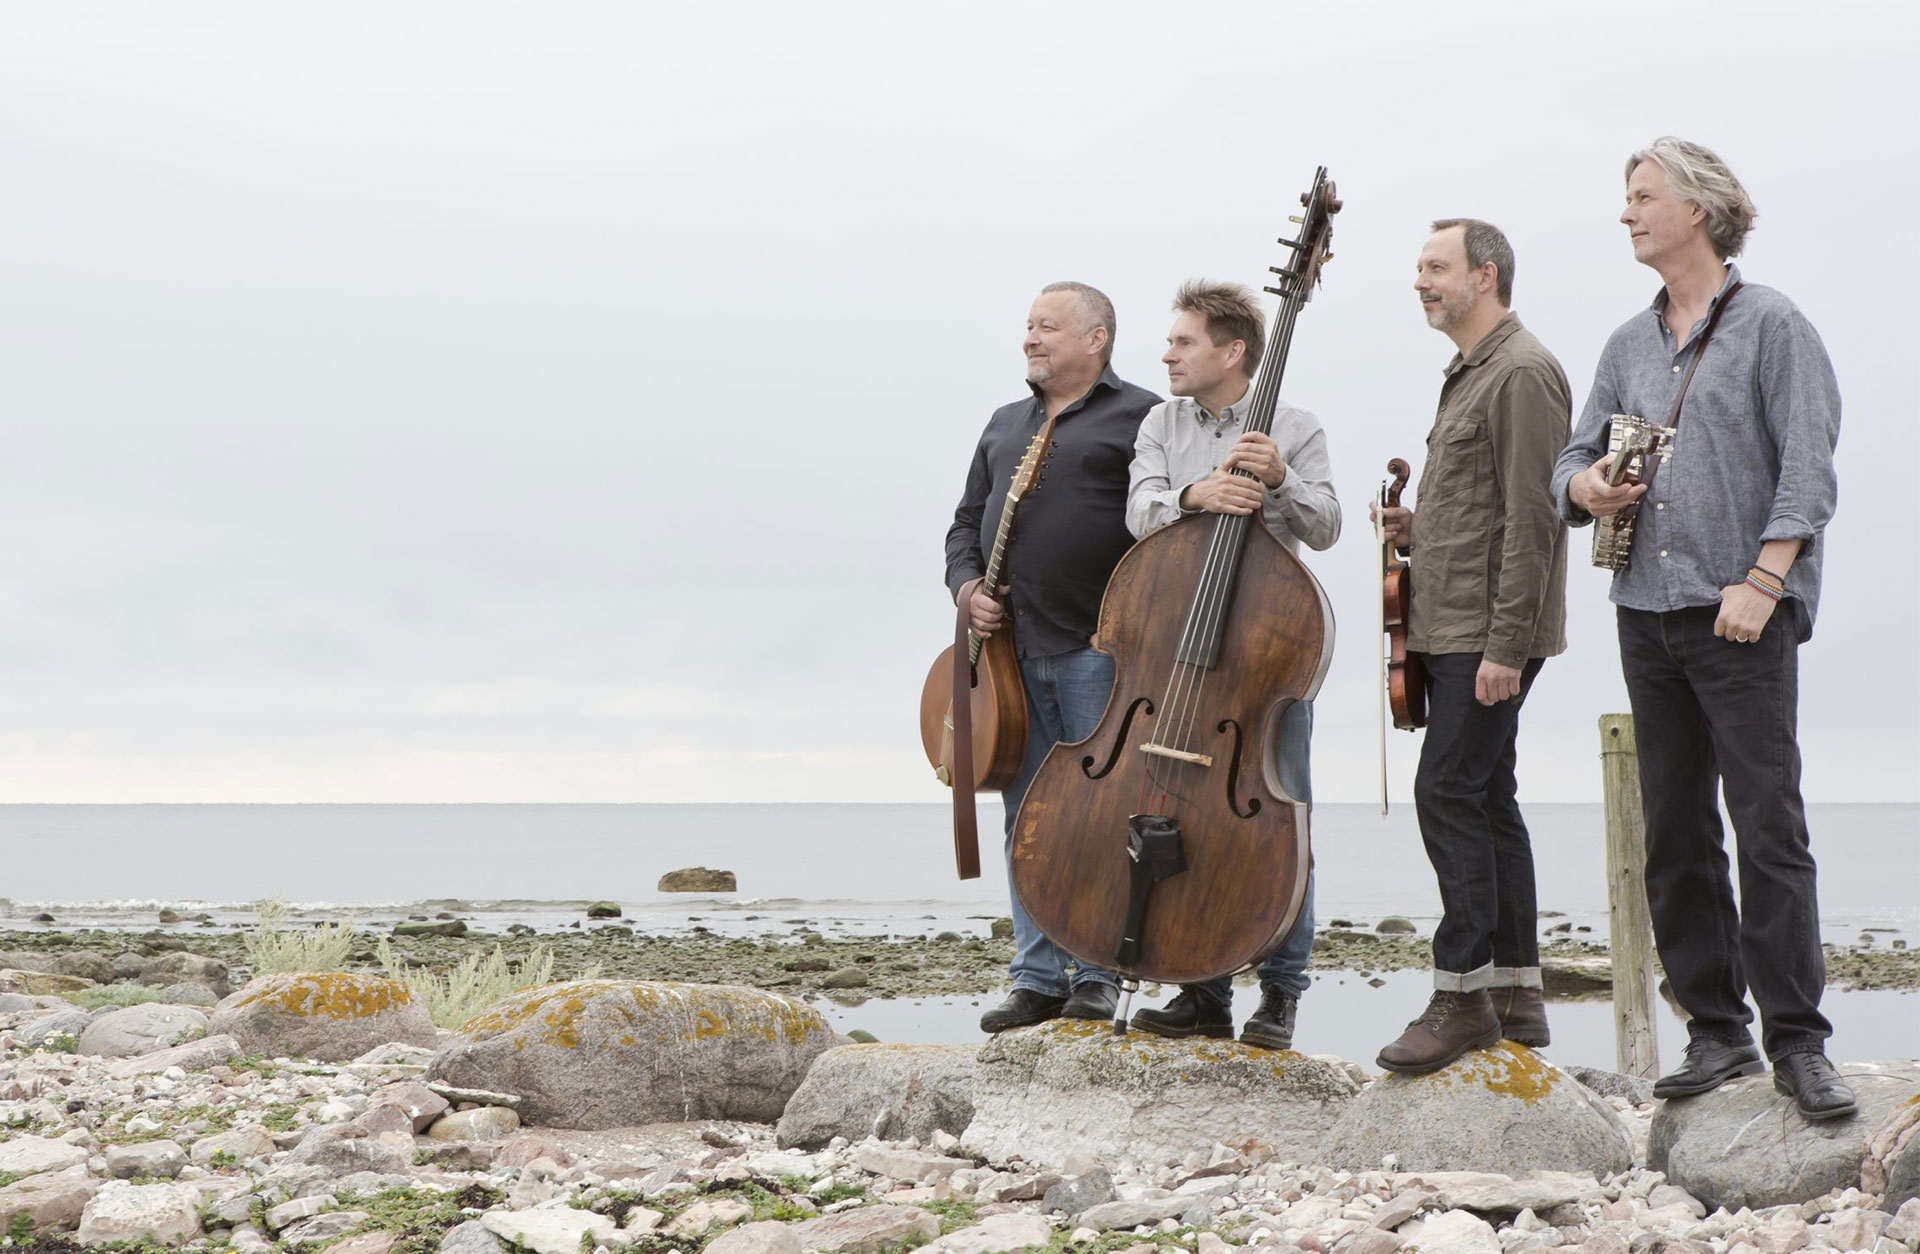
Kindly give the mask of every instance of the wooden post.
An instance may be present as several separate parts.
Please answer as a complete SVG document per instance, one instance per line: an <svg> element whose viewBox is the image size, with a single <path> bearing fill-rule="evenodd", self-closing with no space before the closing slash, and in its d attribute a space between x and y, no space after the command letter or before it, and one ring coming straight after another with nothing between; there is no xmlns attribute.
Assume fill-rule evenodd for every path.
<svg viewBox="0 0 1920 1254"><path fill-rule="evenodd" d="M1624 1074L1653 1080L1660 1073L1654 1015L1656 989L1650 914L1645 891L1644 822L1633 725L1629 715L1611 714L1599 718L1603 782L1617 1070Z"/></svg>

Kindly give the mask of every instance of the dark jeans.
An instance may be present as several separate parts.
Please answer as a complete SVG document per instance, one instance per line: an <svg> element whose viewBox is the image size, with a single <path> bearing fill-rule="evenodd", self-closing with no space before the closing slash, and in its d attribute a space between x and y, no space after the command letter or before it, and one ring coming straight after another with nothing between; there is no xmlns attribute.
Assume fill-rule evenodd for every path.
<svg viewBox="0 0 1920 1254"><path fill-rule="evenodd" d="M1658 613L1619 608L1617 614L1622 663L1633 713L1646 829L1646 887L1656 945L1677 1000L1692 1018L1691 1033L1734 1044L1750 1042L1751 1012L1743 998L1749 985L1761 1012L1767 1056L1821 1049L1832 1028L1818 1009L1825 977L1818 922L1815 868L1799 785L1801 761L1797 743L1797 641L1792 615L1776 611L1755 644L1738 644L1713 636L1718 605ZM1737 835L1741 906L1736 909L1716 794L1722 789Z"/></svg>
<svg viewBox="0 0 1920 1254"><path fill-rule="evenodd" d="M1004 851L1011 882L1011 837L1021 801L1052 746L1062 741L1077 741L1094 733L1105 710L1114 684L1114 657L1088 648L1064 654L1023 660L1020 664L1025 688L1028 720L1027 752L1019 778L1002 793L1006 812ZM1083 983L1117 984L1116 976L1109 972L1080 965L1044 935L1030 919L1016 893L1010 892L1015 949L1010 966L1011 987L1062 997Z"/></svg>
<svg viewBox="0 0 1920 1254"><path fill-rule="evenodd" d="M1474 696L1481 653L1426 654L1429 718L1415 781L1415 802L1424 844L1438 880L1444 915L1432 939L1436 987L1470 992L1484 987L1540 986L1534 869L1528 832L1517 803L1516 744L1520 707L1544 661L1531 658L1522 671L1520 699L1483 707Z"/></svg>

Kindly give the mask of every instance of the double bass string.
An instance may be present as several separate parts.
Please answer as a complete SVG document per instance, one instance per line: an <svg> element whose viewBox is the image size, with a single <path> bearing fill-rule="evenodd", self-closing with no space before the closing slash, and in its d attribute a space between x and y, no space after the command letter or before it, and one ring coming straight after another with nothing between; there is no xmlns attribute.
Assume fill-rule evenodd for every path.
<svg viewBox="0 0 1920 1254"><path fill-rule="evenodd" d="M1211 539L1201 581L1182 631L1183 651L1217 630L1228 607L1227 587L1236 555L1244 551L1243 537L1251 515L1223 515ZM1162 706L1167 716L1163 722L1175 733L1163 743L1190 752L1207 675L1205 667L1176 659ZM1278 400L1279 381L1284 371L1293 328L1303 302L1294 295L1283 298L1271 338L1277 350L1255 386L1252 419L1247 429L1269 435ZM1175 762L1171 768L1173 789L1163 784L1156 791L1156 763L1144 763L1141 810L1146 813L1150 801L1155 808L1184 781L1186 762ZM1251 473L1236 469L1236 473L1252 478Z"/></svg>

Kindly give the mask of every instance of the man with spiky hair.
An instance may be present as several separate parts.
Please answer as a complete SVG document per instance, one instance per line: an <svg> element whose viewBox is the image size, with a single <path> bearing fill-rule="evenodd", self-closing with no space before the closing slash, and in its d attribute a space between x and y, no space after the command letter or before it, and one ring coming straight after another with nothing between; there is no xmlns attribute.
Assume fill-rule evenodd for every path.
<svg viewBox="0 0 1920 1254"><path fill-rule="evenodd" d="M1315 550L1326 550L1339 536L1342 512L1332 486L1325 435L1319 419L1307 410L1277 401L1270 434L1247 429L1253 399L1251 385L1264 350L1264 324L1256 297L1242 285L1192 280L1179 288L1164 355L1172 398L1148 411L1135 442L1126 512L1128 528L1139 538L1197 512L1249 515L1257 510L1269 530L1292 552L1303 542ZM1314 935L1312 872L1294 930L1258 970L1262 1001L1242 1030L1241 1041L1272 1049L1291 1049L1298 999L1310 984L1305 973ZM1184 987L1165 1007L1136 1012L1132 1025L1166 1037L1232 1037L1231 980L1222 978ZM1309 759L1312 703L1296 702L1282 715L1274 762L1275 776L1288 795L1311 806Z"/></svg>
<svg viewBox="0 0 1920 1254"><path fill-rule="evenodd" d="M1733 263L1756 216L1752 200L1722 159L1699 144L1665 136L1626 161L1626 224L1635 258L1664 280L1651 305L1614 332L1602 354L1586 409L1554 471L1553 494L1563 517L1577 526L1637 506L1631 560L1612 580L1622 664L1634 718L1645 824L1646 886L1657 949L1677 999L1690 1017L1686 1061L1653 1086L1658 1098L1690 1096L1764 1069L1750 1032L1749 987L1762 1014L1762 1042L1779 1089L1811 1120L1851 1116L1856 1099L1824 1055L1831 1027L1819 1009L1825 978L1810 840L1801 793L1797 732L1797 650L1811 635L1821 584L1822 536L1838 500L1833 458L1841 415L1837 380L1819 335L1789 299L1774 289L1746 283ZM1648 484L1609 484L1609 421L1620 414L1664 424L1680 399L1672 456ZM1736 832L1741 891L1735 906L1718 804L1721 791Z"/></svg>
<svg viewBox="0 0 1920 1254"><path fill-rule="evenodd" d="M1024 683L1028 722L1027 751L1018 779L1003 792L1008 853L1020 801L1053 744L1091 736L1106 708L1114 676L1114 658L1090 647L1106 582L1132 540L1125 523L1127 468L1140 419L1160 398L1117 377L1110 366L1115 326L1114 308L1105 294L1081 282L1047 284L1031 306L1023 345L1030 396L996 409L979 441L946 541L946 583L958 606L967 606L972 631L983 639L1011 622ZM1110 1019L1118 997L1113 973L1077 966L1032 923L1015 894L1010 905L1015 934L1010 997L982 1015L982 1031L997 1032L1058 1017ZM1009 482L1032 440L1049 417L1055 420L1045 489L1023 500L1005 557L1009 585L998 589L981 588Z"/></svg>
<svg viewBox="0 0 1920 1254"><path fill-rule="evenodd" d="M1424 1012L1378 1054L1379 1066L1401 1073L1428 1073L1504 1038L1534 1047L1550 1043L1538 953L1535 877L1530 838L1517 798L1517 739L1521 706L1546 659L1564 651L1566 533L1547 488L1555 459L1570 429L1570 389L1560 365L1511 310L1515 256L1504 234L1487 222L1459 218L1436 221L1417 262L1414 288L1430 325L1455 342L1417 487L1418 511L1397 507L1382 512L1383 533L1410 556L1412 599L1407 644L1425 663L1428 716L1413 790L1421 834L1439 886L1444 914L1432 937L1434 991Z"/></svg>

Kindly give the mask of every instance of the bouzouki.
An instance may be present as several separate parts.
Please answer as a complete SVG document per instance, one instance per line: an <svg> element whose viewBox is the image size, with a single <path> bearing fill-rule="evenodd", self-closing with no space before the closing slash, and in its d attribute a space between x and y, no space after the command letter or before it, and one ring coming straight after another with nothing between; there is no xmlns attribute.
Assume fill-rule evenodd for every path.
<svg viewBox="0 0 1920 1254"><path fill-rule="evenodd" d="M1027 726L1024 689L1009 618L992 636L982 639L971 632L966 596L956 606L955 643L938 657L927 675L920 702L920 727L924 749L939 781L952 789L956 865L961 880L981 875L974 793L983 790L1002 790L1017 779L1026 754ZM1052 442L1054 419L1048 418L1034 438L1015 471L1005 499L982 584L989 589L1000 588L1009 540L1020 501L1037 486Z"/></svg>

